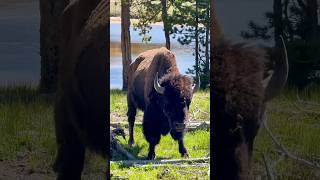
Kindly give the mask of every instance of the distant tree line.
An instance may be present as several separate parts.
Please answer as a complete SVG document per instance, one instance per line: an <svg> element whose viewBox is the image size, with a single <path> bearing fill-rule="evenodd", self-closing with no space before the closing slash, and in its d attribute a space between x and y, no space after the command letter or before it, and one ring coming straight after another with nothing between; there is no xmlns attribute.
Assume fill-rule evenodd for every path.
<svg viewBox="0 0 320 180"><path fill-rule="evenodd" d="M301 88L307 87L308 85L315 84L319 84L320 80L320 29L318 20L319 18L318 10L319 6L317 0L273 0L273 11L264 13L267 23L263 25L258 24L252 21L248 23L249 30L241 32L242 37L246 39L258 39L266 41L274 40L275 44L273 49L269 53L271 59L281 58L278 50L281 46L279 36L282 35L286 40L289 58L289 62L290 68L288 81L289 85Z"/></svg>

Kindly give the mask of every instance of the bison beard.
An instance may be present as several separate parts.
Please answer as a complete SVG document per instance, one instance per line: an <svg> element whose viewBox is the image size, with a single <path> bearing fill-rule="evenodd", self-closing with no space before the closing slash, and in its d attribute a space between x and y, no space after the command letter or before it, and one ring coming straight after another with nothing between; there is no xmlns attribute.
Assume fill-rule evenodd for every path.
<svg viewBox="0 0 320 180"><path fill-rule="evenodd" d="M134 144L133 131L137 107L138 108L144 111L143 122L143 132L146 139L149 143L149 148L148 159L155 159L155 146L159 143L161 136L170 133L174 140L178 141L179 147L179 151L183 157L189 157L183 141L185 123L188 119L189 105L190 105L193 93L198 89L199 81L198 81L196 86L192 86L192 80L188 77L180 74L176 64L175 54L165 48L160 48L147 51L139 55L139 57L130 65L130 69L128 83L128 94L127 98L128 102L128 106L129 138L129 145L132 146ZM158 76L160 77L160 81L158 81Z"/></svg>
<svg viewBox="0 0 320 180"><path fill-rule="evenodd" d="M57 173L57 179L72 179L74 180L81 179L81 174L83 167L86 146L90 148L106 157L109 147L108 142L107 115L108 90L107 81L108 74L107 71L107 58L109 21L108 14L109 9L107 1L99 0L85 1L87 0L75 0L70 3L64 11L62 19L62 29L61 60L59 64L58 87L56 95L55 112L55 121L56 137L58 148L58 152L54 168Z"/></svg>

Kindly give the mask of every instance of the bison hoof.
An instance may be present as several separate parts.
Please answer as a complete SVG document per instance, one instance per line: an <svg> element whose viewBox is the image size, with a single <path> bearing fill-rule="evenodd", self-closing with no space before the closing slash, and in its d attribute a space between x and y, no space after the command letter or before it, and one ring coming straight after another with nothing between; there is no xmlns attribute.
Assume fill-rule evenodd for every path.
<svg viewBox="0 0 320 180"><path fill-rule="evenodd" d="M128 143L129 147L133 147L135 143L133 140L131 142L130 139Z"/></svg>
<svg viewBox="0 0 320 180"><path fill-rule="evenodd" d="M149 153L147 159L148 160L154 160L155 158L155 154L154 153L152 154Z"/></svg>
<svg viewBox="0 0 320 180"><path fill-rule="evenodd" d="M183 155L182 153L182 157L186 159L187 159L189 158L189 154L188 153L184 153Z"/></svg>

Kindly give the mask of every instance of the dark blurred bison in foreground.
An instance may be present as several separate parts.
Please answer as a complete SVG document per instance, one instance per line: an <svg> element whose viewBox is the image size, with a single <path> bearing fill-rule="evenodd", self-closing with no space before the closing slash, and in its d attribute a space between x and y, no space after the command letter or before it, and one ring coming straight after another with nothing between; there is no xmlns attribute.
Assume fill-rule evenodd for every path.
<svg viewBox="0 0 320 180"><path fill-rule="evenodd" d="M127 98L128 102L128 107L129 135L129 144L131 147L134 143L133 130L137 108L138 108L144 111L143 124L143 132L146 139L149 143L149 148L148 159L155 159L155 146L159 143L161 136L170 133L173 139L178 141L179 147L179 151L183 157L189 157L183 141L185 124L188 119L189 107L193 95L199 87L199 79L194 86L191 78L181 74L180 73L176 63L175 55L170 51L165 48L160 48L147 51L139 55L139 56L130 66L130 70L128 82L128 94Z"/></svg>
<svg viewBox="0 0 320 180"><path fill-rule="evenodd" d="M213 147L214 152L213 156L214 174L217 179L252 179L250 164L252 155L254 139L257 133L265 112L266 104L277 95L278 95L286 82L288 74L288 61L286 47L283 41L284 55L286 57L275 61L273 72L270 76L264 77L266 70L264 64L267 62L266 53L261 49L251 47L244 44L232 44L223 40L220 44L215 44L213 55L211 78L212 78L212 99L211 106L213 114L213 134L214 132Z"/></svg>
<svg viewBox="0 0 320 180"><path fill-rule="evenodd" d="M57 173L57 179L66 180L76 180L81 179L81 173L83 168L85 153L85 148L89 147L93 150L106 156L109 150L108 139L107 115L108 89L107 81L108 75L107 67L108 29L109 31L108 13L109 9L108 2L103 0L77 0L71 2L64 11L62 19L62 49L61 60L59 64L58 85L58 89L56 94L55 115L56 138L58 147L58 152L54 168Z"/></svg>

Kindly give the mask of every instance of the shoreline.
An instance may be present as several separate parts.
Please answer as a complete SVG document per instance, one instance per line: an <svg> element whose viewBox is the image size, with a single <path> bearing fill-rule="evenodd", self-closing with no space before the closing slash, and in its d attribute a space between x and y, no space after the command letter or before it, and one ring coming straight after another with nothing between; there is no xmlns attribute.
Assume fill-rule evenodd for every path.
<svg viewBox="0 0 320 180"><path fill-rule="evenodd" d="M121 17L110 17L110 24L120 24L121 22ZM149 24L152 25L163 26L163 22L156 22L154 23ZM139 21L137 20L139 19L136 19L132 18L131 20L130 18L131 25Z"/></svg>

